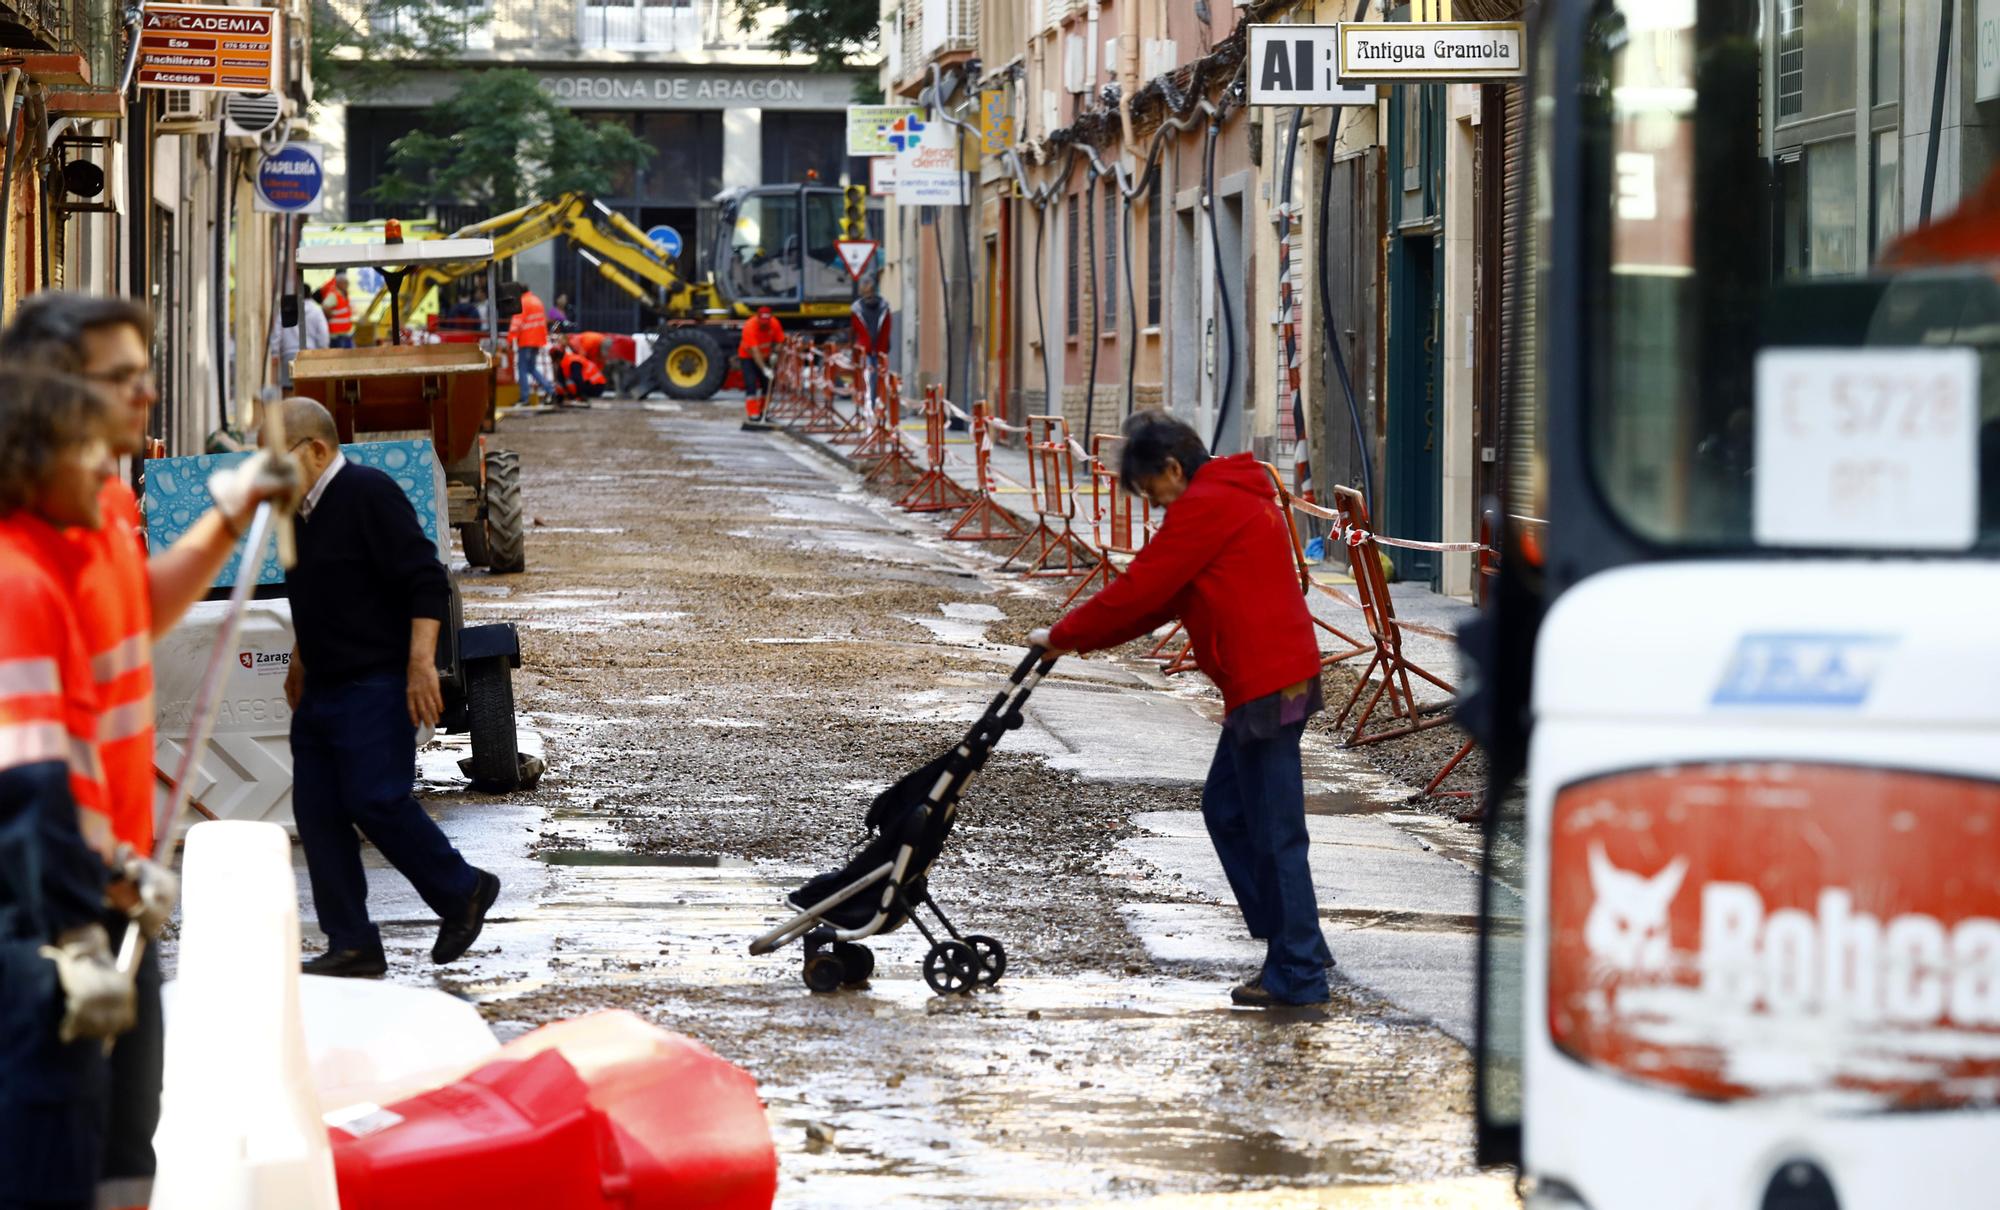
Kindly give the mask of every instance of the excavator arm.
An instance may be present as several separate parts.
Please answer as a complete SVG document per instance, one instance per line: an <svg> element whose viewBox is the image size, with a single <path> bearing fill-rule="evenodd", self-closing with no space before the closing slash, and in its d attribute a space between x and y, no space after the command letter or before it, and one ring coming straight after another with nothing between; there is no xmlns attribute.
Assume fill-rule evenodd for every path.
<svg viewBox="0 0 2000 1210"><path fill-rule="evenodd" d="M687 318L727 313L713 284L688 282L670 267L667 251L626 218L581 193L568 193L557 198L524 206L467 226L453 233L453 238L491 237L496 261L507 259L555 238L569 238L597 271L648 309L668 317ZM405 278L400 307L406 317L434 289L483 268L479 263L429 265ZM387 291L380 291L372 299L363 319L376 323L387 304ZM611 227L610 235L598 224L600 219Z"/></svg>

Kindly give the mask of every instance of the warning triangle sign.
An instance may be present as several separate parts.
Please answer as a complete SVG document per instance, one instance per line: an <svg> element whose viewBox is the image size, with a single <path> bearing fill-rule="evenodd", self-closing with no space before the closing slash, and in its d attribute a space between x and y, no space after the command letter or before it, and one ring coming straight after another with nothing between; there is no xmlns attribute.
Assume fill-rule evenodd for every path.
<svg viewBox="0 0 2000 1210"><path fill-rule="evenodd" d="M843 239L835 242L836 249L852 278L858 282L875 256L879 242L872 240Z"/></svg>

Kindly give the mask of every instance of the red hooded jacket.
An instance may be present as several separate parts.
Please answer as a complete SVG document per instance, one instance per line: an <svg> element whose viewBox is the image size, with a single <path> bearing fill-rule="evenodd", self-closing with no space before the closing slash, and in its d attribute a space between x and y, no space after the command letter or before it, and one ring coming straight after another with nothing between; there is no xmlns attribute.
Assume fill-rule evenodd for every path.
<svg viewBox="0 0 2000 1210"><path fill-rule="evenodd" d="M1050 636L1056 648L1082 652L1113 647L1145 634L1177 616L1186 627L1198 666L1221 690L1227 711L1315 676L1321 671L1317 639L1299 581L1288 522L1280 510L1269 474L1248 452L1207 461L1166 513L1161 526L1123 574L1057 623Z"/></svg>

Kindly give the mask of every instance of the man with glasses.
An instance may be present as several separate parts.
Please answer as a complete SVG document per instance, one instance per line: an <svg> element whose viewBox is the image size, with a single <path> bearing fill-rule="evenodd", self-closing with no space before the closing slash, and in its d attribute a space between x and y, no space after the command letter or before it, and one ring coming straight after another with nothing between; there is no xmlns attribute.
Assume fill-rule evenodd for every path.
<svg viewBox="0 0 2000 1210"><path fill-rule="evenodd" d="M97 737L114 835L133 870L146 874L154 844L154 708L151 642L174 626L206 592L229 558L258 502L289 498L296 490L296 472L276 455L260 454L229 478L231 498L198 519L180 540L148 561L144 553L141 518L134 493L123 477L113 476L100 489L101 528L69 530L75 613L87 647L98 697ZM64 372L96 384L116 413L109 439L113 456L130 459L144 448L156 392L150 354L155 320L148 310L125 299L44 291L25 300L0 336L0 365ZM160 974L154 948L148 947L138 973L138 1022L117 1041L111 1057L112 1105L101 1206L145 1205L154 1168L151 1141L158 1115L163 1039L159 997Z"/></svg>

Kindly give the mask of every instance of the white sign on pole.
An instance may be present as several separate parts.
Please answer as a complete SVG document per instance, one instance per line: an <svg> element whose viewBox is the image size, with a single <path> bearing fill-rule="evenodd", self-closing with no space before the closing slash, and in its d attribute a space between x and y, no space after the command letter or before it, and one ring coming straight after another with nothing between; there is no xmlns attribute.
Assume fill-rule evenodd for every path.
<svg viewBox="0 0 2000 1210"><path fill-rule="evenodd" d="M896 194L898 205L964 205L967 197L958 131L943 121L910 119L906 124L910 137L896 157Z"/></svg>
<svg viewBox="0 0 2000 1210"><path fill-rule="evenodd" d="M1373 22L1340 25L1340 76L1343 82L1372 80L1433 83L1520 79L1525 76L1526 25L1521 22L1455 22L1447 23Z"/></svg>
<svg viewBox="0 0 2000 1210"><path fill-rule="evenodd" d="M1977 57L1976 100L1985 101L2000 99L2000 0L1979 0L1975 20L1976 53Z"/></svg>
<svg viewBox="0 0 2000 1210"><path fill-rule="evenodd" d="M890 197L896 196L896 158L891 156L869 158L869 192L875 196Z"/></svg>
<svg viewBox="0 0 2000 1210"><path fill-rule="evenodd" d="M836 250L852 279L859 281L874 258L878 247L877 240L844 239L835 241Z"/></svg>
<svg viewBox="0 0 2000 1210"><path fill-rule="evenodd" d="M1344 85L1339 80L1339 25L1269 25L1253 24L1247 27L1248 102L1254 106L1374 105L1376 100L1376 88L1371 84Z"/></svg>
<svg viewBox="0 0 2000 1210"><path fill-rule="evenodd" d="M1973 545L1978 533L1978 446L1980 361L1974 349L1962 348L1768 349L1756 361L1754 536L1759 543L1773 546L1961 550Z"/></svg>

